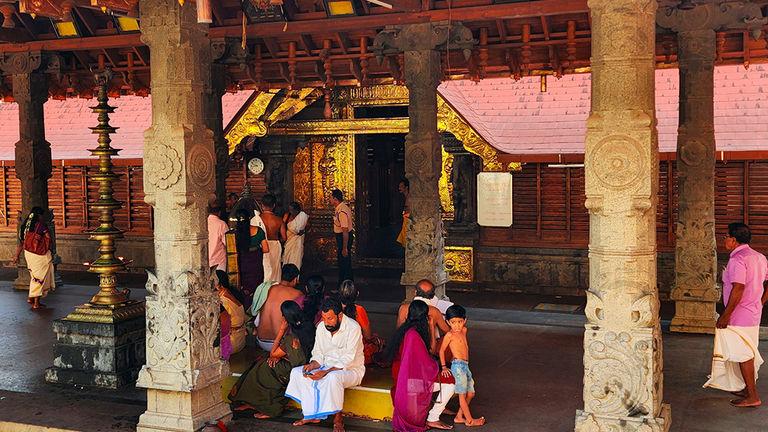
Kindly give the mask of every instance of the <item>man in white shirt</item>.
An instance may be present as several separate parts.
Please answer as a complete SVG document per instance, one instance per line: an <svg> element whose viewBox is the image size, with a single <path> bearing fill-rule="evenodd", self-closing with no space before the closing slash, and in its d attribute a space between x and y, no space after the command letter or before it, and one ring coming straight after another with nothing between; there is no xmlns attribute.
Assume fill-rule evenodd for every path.
<svg viewBox="0 0 768 432"><path fill-rule="evenodd" d="M226 272L226 262L227 260L225 235L229 228L226 222L222 220L219 216L221 209L217 204L209 206L207 222L208 236L208 258L210 267L216 267L216 271L222 271Z"/></svg>
<svg viewBox="0 0 768 432"><path fill-rule="evenodd" d="M302 405L303 419L293 423L294 426L301 426L312 423L317 423L330 415L334 415L334 432L344 432L344 426L341 411L343 407L345 389L359 385L365 373L363 343L361 328L355 320L344 316L341 304L336 298L326 298L321 305L322 322L317 326L315 343L310 364L293 368L285 394Z"/></svg>

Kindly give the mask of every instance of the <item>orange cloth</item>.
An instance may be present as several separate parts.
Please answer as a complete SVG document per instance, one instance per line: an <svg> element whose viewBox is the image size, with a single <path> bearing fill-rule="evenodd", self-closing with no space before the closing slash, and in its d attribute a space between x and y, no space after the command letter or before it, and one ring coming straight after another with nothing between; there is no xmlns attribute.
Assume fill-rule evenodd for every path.
<svg viewBox="0 0 768 432"><path fill-rule="evenodd" d="M370 328L370 323L369 318L365 309L360 305L356 304L356 322L360 325L361 329L365 329Z"/></svg>

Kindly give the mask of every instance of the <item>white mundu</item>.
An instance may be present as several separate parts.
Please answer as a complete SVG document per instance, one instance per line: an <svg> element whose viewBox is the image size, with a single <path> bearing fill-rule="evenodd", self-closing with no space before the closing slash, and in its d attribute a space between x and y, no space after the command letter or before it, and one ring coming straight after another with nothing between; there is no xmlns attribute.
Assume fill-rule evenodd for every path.
<svg viewBox="0 0 768 432"><path fill-rule="evenodd" d="M293 264L300 269L302 264L304 248L304 235L300 235L298 234L306 228L309 218L307 214L302 211L292 220L287 223L287 240L286 240L282 259L284 264Z"/></svg>
<svg viewBox="0 0 768 432"><path fill-rule="evenodd" d="M281 262L282 246L279 240L268 240L269 252L264 254L263 258L264 276L264 281L280 282L282 269Z"/></svg>
<svg viewBox="0 0 768 432"><path fill-rule="evenodd" d="M343 407L345 388L353 387L360 384L365 373L362 332L358 322L341 314L341 324L336 334L332 335L322 322L317 326L316 337L311 360L321 365L321 369L328 369L334 367L343 369L328 373L325 377L317 381L304 376L302 367L296 367L292 371L285 395L301 404L304 420L323 419L341 411Z"/></svg>

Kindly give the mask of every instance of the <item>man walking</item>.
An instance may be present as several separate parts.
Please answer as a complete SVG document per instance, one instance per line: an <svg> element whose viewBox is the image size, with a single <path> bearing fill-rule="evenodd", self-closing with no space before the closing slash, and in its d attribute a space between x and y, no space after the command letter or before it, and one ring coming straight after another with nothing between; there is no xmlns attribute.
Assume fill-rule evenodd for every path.
<svg viewBox="0 0 768 432"><path fill-rule="evenodd" d="M763 305L768 301L767 281L768 275L768 262L765 256L750 248L751 233L749 227L742 223L730 223L728 227L728 234L725 238L725 248L730 251L729 261L723 273L723 298L726 308L716 323L714 352L711 377L704 386L732 392L738 397L730 402L737 407L754 407L762 405L755 386L758 371L763 360L758 350L759 330Z"/></svg>
<svg viewBox="0 0 768 432"><path fill-rule="evenodd" d="M339 269L338 284L346 280L353 280L351 251L354 238L354 225L350 208L344 201L343 191L334 188L331 195L331 203L334 207L333 230L336 239L337 247L337 261Z"/></svg>

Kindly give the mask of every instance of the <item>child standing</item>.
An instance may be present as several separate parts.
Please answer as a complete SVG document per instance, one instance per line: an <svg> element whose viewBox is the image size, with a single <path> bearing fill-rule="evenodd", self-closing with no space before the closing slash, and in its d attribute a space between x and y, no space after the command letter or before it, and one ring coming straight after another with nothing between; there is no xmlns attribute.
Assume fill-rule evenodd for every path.
<svg viewBox="0 0 768 432"><path fill-rule="evenodd" d="M455 393L459 394L460 409L454 420L458 424L464 423L468 426L481 426L485 424L485 417L473 418L468 406L475 395L473 376L468 366L469 351L468 347L466 321L466 310L457 304L446 309L445 318L451 330L443 337L439 353L442 370L442 374L447 377L452 374L455 380ZM453 359L449 369L445 362L445 351L450 348Z"/></svg>

